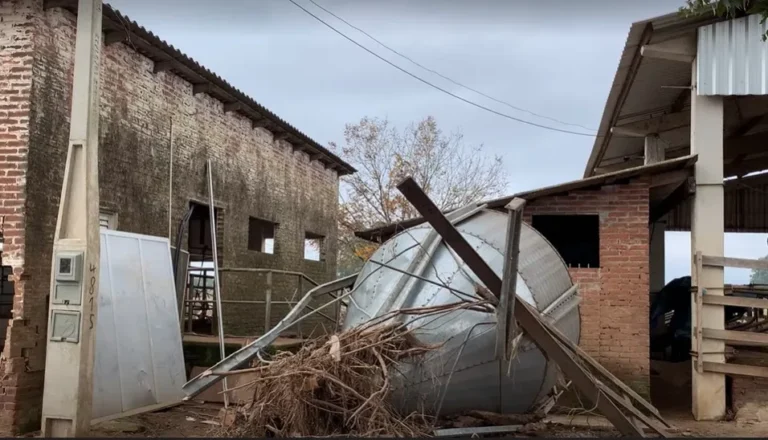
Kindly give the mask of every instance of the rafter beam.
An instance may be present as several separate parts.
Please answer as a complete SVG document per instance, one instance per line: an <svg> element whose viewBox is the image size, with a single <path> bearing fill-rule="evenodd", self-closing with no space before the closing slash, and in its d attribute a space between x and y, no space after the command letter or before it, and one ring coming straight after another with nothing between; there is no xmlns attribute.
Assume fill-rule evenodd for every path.
<svg viewBox="0 0 768 440"><path fill-rule="evenodd" d="M154 65L153 72L153 73L158 74L156 73L164 72L170 70L173 66L173 61L171 60L164 60L160 61L156 61Z"/></svg>
<svg viewBox="0 0 768 440"><path fill-rule="evenodd" d="M284 140L288 138L289 134L286 132L283 132L276 134L272 137L275 142Z"/></svg>
<svg viewBox="0 0 768 440"><path fill-rule="evenodd" d="M117 43L121 43L125 41L128 37L127 33L123 31L106 31L103 39L105 46L110 46Z"/></svg>
<svg viewBox="0 0 768 440"><path fill-rule="evenodd" d="M676 113L669 113L644 120L616 126L611 129L613 134L622 134L630 136L644 137L651 134L657 134L688 126L690 125L690 112L678 112Z"/></svg>
<svg viewBox="0 0 768 440"><path fill-rule="evenodd" d="M677 206L682 203L695 193L695 181L693 177L688 177L666 198L652 209L649 216L649 224L654 223L660 219L666 214Z"/></svg>
<svg viewBox="0 0 768 440"><path fill-rule="evenodd" d="M695 57L697 50L696 34L686 36L657 43L653 44L647 44L641 47L641 55L646 58L667 60L688 63L692 63Z"/></svg>
<svg viewBox="0 0 768 440"><path fill-rule="evenodd" d="M256 120L252 120L252 127L253 129L266 127L269 123L269 119L264 118Z"/></svg>
<svg viewBox="0 0 768 440"><path fill-rule="evenodd" d="M236 102L232 102L224 103L223 107L224 113L236 112L242 109L242 104L238 101L234 101Z"/></svg>
<svg viewBox="0 0 768 440"><path fill-rule="evenodd" d="M203 93L210 93L212 90L212 85L209 83L201 83L197 84L193 84L193 95L197 95Z"/></svg>

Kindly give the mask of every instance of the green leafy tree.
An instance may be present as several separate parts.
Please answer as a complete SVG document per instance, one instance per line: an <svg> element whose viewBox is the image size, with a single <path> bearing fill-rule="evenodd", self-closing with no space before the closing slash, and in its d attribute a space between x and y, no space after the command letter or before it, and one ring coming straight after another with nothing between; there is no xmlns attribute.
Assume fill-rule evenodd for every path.
<svg viewBox="0 0 768 440"><path fill-rule="evenodd" d="M768 270L763 270L753 269L750 278L750 284L757 285L768 285ZM768 256L761 258L761 260L768 260Z"/></svg>
<svg viewBox="0 0 768 440"><path fill-rule="evenodd" d="M720 17L734 18L746 15L758 14L762 17L761 24L765 22L768 17L768 0L686 0L685 5L679 9L684 16L691 16L712 15ZM763 35L763 42L768 38L768 33Z"/></svg>

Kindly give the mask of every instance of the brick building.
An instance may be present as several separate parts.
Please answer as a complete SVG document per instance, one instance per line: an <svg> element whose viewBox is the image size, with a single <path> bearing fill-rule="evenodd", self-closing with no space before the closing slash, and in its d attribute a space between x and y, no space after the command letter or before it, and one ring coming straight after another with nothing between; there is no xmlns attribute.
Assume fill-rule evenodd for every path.
<svg viewBox="0 0 768 440"><path fill-rule="evenodd" d="M221 264L228 267L284 269L303 273L320 282L335 277L336 222L339 177L355 170L325 148L165 42L105 5L101 74L101 104L99 176L102 217L111 227L130 232L175 238L178 226L192 204L197 204L181 244L196 259L210 258L208 223L206 160L212 159ZM39 428L45 358L48 297L52 246L67 147L75 43L76 1L13 0L0 2L0 216L4 216L2 264L12 273L13 290L3 289L0 304L0 331L4 335L0 371L0 436ZM263 329L263 319L257 319L259 310L241 305L224 309L225 333L251 335ZM223 299L249 299L264 294L253 275L230 276L223 281ZM309 261L304 255L307 239L319 244L320 261ZM286 281L274 280L276 294L289 288ZM274 320L282 312L273 308Z"/></svg>
<svg viewBox="0 0 768 440"><path fill-rule="evenodd" d="M526 199L523 219L544 235L561 255L568 266L573 282L579 284L581 324L580 346L610 371L641 394L650 396L650 359L649 318L651 267L651 220L665 215L674 205L670 204L672 190L688 180L696 160L694 156L680 158L517 194L497 200L482 202L489 208L501 209L515 197ZM374 241L384 241L400 230L419 224L424 220L418 219L356 233L359 237Z"/></svg>

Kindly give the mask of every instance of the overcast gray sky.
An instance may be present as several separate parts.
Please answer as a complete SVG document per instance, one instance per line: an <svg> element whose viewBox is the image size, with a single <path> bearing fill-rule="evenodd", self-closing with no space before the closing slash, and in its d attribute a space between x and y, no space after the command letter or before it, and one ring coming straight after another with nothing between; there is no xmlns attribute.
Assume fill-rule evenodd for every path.
<svg viewBox="0 0 768 440"><path fill-rule="evenodd" d="M581 178L594 138L553 132L499 117L439 92L388 65L333 32L287 0L111 0L111 5L192 57L321 143L343 140L344 125L366 116L387 118L400 126L432 114L445 131L461 129L468 144L484 144L489 154L501 154L509 174L509 193ZM314 0L322 6L418 62L472 88L537 114L597 129L631 22L677 11L683 0L539 0L535 1L509 0ZM408 70L456 94L512 116L563 129L579 131L583 129L532 116L474 94L405 61L316 7L308 0L295 1L372 50ZM667 233L667 279L690 274L689 233ZM768 254L765 234L742 234L726 237L726 255L734 257L758 257ZM728 282L748 282L748 271L729 270L726 275Z"/></svg>

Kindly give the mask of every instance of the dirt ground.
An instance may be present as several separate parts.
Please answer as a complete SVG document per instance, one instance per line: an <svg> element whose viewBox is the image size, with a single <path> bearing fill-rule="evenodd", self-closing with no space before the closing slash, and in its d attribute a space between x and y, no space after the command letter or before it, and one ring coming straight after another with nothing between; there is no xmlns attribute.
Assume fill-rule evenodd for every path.
<svg viewBox="0 0 768 440"><path fill-rule="evenodd" d="M690 366L686 363L679 364L653 363L652 388L652 401L668 422L677 429L677 437L743 437L768 438L768 423L745 423L737 421L709 422L696 422L690 413ZM220 437L223 431L219 423L219 411L223 405L215 403L189 402L165 410L128 417L94 425L91 437L141 437L148 438L171 437ZM619 437L618 432L602 417L553 415L544 422L527 425L523 432L503 436L507 438L519 437L573 437L588 438Z"/></svg>
<svg viewBox="0 0 768 440"><path fill-rule="evenodd" d="M150 438L173 437L220 437L223 429L217 425L219 421L218 414L222 405L209 403L186 403L163 411L134 416L95 425L91 433L91 437L139 437ZM663 416L680 431L676 436L685 437L768 437L768 424L745 424L734 421L724 422L696 422L689 414L682 412L665 412ZM619 437L618 432L606 426L607 421L601 418L592 418L585 422L583 418L574 418L572 422L573 426L566 426L563 417L555 418L558 423L536 423L524 432L506 435L504 437L555 437L604 438Z"/></svg>

